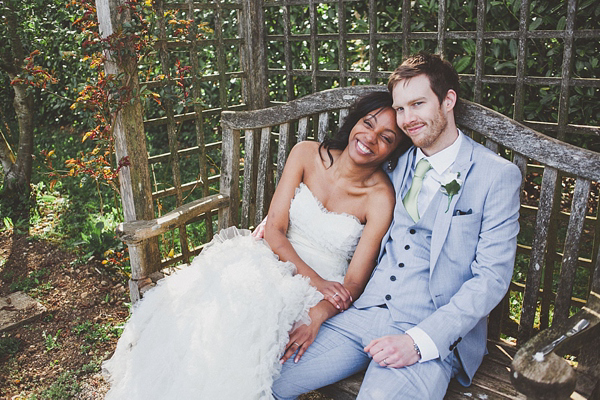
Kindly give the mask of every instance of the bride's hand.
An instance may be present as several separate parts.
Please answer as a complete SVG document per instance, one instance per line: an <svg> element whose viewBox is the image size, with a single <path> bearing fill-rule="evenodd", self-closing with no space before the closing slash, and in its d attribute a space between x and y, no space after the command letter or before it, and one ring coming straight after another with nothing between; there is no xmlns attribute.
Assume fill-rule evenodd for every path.
<svg viewBox="0 0 600 400"><path fill-rule="evenodd" d="M290 337L284 353L280 360L281 365L285 362L296 353L294 360L296 364L311 344L312 344L316 337L320 327L320 324L313 322L309 325L302 324L290 333Z"/></svg>
<svg viewBox="0 0 600 400"><path fill-rule="evenodd" d="M352 297L350 293L341 283L334 281L329 281L322 279L318 280L316 283L314 279L312 282L316 289L323 294L325 299L329 302L341 312L349 308L353 301Z"/></svg>

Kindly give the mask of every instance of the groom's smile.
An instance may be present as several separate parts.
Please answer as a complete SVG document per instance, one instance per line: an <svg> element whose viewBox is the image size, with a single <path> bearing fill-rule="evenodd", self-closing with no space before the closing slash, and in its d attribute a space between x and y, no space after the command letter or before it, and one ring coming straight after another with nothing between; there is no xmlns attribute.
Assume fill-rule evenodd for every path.
<svg viewBox="0 0 600 400"><path fill-rule="evenodd" d="M452 110L454 104L453 99L448 96L455 93L450 90L441 105L438 98L431 88L429 80L426 75L418 75L414 77L398 82L394 87L392 92L393 98L393 107L396 111L396 120L398 125L410 138L416 146L421 148L425 154L432 155L451 144L457 137L457 131L448 131L448 112Z"/></svg>

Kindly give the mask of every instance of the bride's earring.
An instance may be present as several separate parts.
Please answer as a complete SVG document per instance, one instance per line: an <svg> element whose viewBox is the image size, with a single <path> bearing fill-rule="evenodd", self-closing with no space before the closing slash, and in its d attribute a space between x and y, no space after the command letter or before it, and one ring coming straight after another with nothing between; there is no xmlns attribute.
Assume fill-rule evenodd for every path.
<svg viewBox="0 0 600 400"><path fill-rule="evenodd" d="M388 160L387 163L387 170L391 172L393 169L392 165L392 161L390 160Z"/></svg>

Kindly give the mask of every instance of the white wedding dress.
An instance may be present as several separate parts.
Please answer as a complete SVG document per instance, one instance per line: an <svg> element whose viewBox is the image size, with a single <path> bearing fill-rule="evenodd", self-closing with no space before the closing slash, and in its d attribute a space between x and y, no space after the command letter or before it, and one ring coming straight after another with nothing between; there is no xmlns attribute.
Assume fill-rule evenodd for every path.
<svg viewBox="0 0 600 400"><path fill-rule="evenodd" d="M288 340L288 332L296 321L308 321L308 310L323 298L309 283L308 278L295 274L294 264L281 262L264 241L255 239L246 231L229 228L218 235L189 266L162 280L137 303L120 339L113 357L103 364L103 371L112 386L105 399L170 399L243 400L272 398L270 386L279 373L279 358ZM342 281L352 255L364 228L354 216L327 211L304 184L300 184L290 207L290 221L287 235L298 255L324 279Z"/></svg>

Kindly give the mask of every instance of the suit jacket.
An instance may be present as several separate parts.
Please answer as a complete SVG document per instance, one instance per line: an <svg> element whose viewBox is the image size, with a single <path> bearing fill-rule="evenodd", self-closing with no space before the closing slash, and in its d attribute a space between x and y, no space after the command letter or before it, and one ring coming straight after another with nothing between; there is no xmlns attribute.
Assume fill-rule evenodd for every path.
<svg viewBox="0 0 600 400"><path fill-rule="evenodd" d="M508 289L511 280L516 250L516 237L519 230L518 220L520 204L519 196L521 177L518 167L465 136L451 172L459 172L463 182L458 194L454 195L449 205L446 197L439 203L431 239L429 292L437 310L424 318L417 326L429 335L438 348L441 359L446 358L456 347L467 376L458 377L462 384L469 385L486 352L487 328L487 316L502 299ZM398 165L390 174L398 200L412 168L415 151L414 146L400 158ZM390 229L383 240L378 260L382 257L385 244L389 237ZM396 207L403 207L402 201L397 200Z"/></svg>

